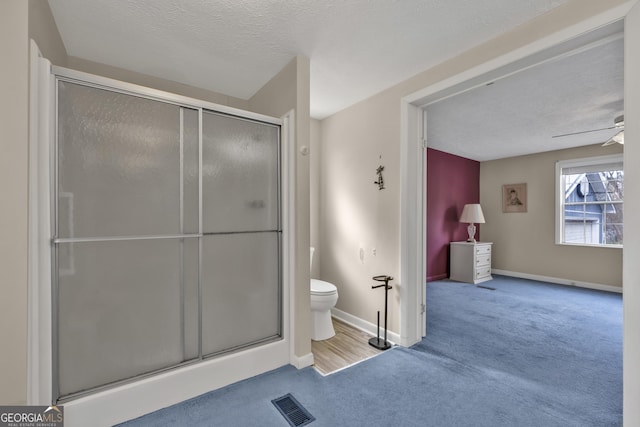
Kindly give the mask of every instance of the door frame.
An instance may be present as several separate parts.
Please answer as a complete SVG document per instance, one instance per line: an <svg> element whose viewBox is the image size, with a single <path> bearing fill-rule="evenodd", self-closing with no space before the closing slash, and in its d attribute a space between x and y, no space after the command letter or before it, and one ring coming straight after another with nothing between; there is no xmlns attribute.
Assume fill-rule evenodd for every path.
<svg viewBox="0 0 640 427"><path fill-rule="evenodd" d="M640 324L640 266L637 261L640 256L640 224L626 217L630 220L624 220L625 231L633 238L626 239L623 254L623 282L624 286L623 309L623 420L624 426L640 426L640 407L637 403L640 399L640 336L637 329ZM640 3L636 1L634 7L625 15L625 38L624 55L625 95L624 106L627 123L625 123L625 134L631 143L625 146L624 155L626 179L635 184L627 187L625 197L625 205L632 213L640 208L640 147L638 143L640 139L640 82L637 77L640 73Z"/></svg>
<svg viewBox="0 0 640 427"><path fill-rule="evenodd" d="M425 284L427 275L426 258L426 148L429 144L426 140L426 105L489 82L545 60L545 58L536 58L533 64L525 65L527 59L579 36L620 20L623 20L638 0L631 0L565 28L507 53L470 68L460 73L413 92L401 98L401 250L400 274L402 281L400 304L400 318L401 344L407 346L417 343L426 335L426 314L423 309L426 299L426 288ZM425 152L420 160L415 159L417 150ZM415 236L424 236L423 241Z"/></svg>

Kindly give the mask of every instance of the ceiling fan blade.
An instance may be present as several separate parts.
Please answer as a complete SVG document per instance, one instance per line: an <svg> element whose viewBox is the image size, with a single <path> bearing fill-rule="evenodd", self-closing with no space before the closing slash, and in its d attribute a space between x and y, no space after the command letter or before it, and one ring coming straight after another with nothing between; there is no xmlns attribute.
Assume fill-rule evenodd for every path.
<svg viewBox="0 0 640 427"><path fill-rule="evenodd" d="M615 144L616 143L624 145L624 130L622 130L608 140L603 143L602 146L604 147Z"/></svg>
<svg viewBox="0 0 640 427"><path fill-rule="evenodd" d="M617 126L612 126L608 127L596 129L581 131L569 133L556 135L552 136L552 138L555 138L568 136L581 134L595 132L605 130L615 129L619 127Z"/></svg>

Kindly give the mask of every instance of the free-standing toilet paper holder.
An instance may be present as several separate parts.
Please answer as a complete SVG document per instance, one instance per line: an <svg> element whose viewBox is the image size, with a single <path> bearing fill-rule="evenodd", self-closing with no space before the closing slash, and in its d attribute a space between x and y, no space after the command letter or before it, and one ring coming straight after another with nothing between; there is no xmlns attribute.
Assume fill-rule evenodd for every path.
<svg viewBox="0 0 640 427"><path fill-rule="evenodd" d="M372 290L378 288L385 286L385 299L384 322L384 341L380 337L380 311L377 312L377 338L372 338L368 341L370 345L381 350L386 350L390 348L391 344L387 340L387 333L388 299L388 291L393 287L387 284L389 281L393 280L393 277L385 275L379 275L372 278L374 281L381 282L385 282L382 284L372 286Z"/></svg>

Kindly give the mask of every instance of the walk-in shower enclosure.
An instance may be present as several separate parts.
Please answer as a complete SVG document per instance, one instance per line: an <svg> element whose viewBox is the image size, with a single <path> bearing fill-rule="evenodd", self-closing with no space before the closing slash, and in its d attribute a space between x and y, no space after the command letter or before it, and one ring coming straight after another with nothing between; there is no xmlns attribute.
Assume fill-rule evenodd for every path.
<svg viewBox="0 0 640 427"><path fill-rule="evenodd" d="M53 79L55 106L51 155L52 377L53 401L62 402L185 365L200 363L214 357L279 340L283 337L283 266L281 166L281 121L202 103L191 102L189 98L172 97L131 85L111 84L109 80L56 68Z"/></svg>

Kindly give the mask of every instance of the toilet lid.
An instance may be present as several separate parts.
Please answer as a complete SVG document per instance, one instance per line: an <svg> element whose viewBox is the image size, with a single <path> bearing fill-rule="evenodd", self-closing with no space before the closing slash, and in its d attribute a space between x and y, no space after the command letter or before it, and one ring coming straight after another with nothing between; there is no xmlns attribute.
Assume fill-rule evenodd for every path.
<svg viewBox="0 0 640 427"><path fill-rule="evenodd" d="M335 285L331 284L331 283L320 280L315 279L311 279L311 293L318 295L331 294L336 293L337 289Z"/></svg>

